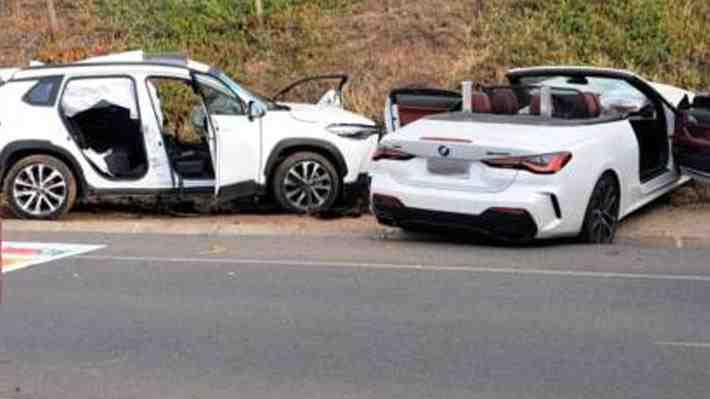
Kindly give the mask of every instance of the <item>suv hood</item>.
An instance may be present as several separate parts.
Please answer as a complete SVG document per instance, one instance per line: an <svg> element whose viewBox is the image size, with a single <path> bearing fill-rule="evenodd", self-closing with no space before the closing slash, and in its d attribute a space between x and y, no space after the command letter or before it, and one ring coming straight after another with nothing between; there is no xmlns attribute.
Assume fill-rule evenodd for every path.
<svg viewBox="0 0 710 399"><path fill-rule="evenodd" d="M323 106L310 104L296 103L283 103L290 108L290 115L295 119L303 122L312 123L323 123L327 124L336 123L360 124L369 125L376 125L373 121L365 117L335 106Z"/></svg>

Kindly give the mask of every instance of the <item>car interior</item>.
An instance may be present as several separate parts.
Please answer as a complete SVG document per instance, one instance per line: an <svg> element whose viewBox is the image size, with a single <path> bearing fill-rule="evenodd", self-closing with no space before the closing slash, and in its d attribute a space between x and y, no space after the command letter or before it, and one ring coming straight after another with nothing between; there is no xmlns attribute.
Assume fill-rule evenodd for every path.
<svg viewBox="0 0 710 399"><path fill-rule="evenodd" d="M62 116L74 140L82 150L90 164L105 177L119 179L139 179L149 170L140 117L137 110L133 88L133 82L128 79L78 79L68 82L62 102ZM108 95L104 94L114 89L118 90ZM121 91L127 95L122 96L116 94Z"/></svg>
<svg viewBox="0 0 710 399"><path fill-rule="evenodd" d="M208 141L206 116L202 110L202 99L194 92L190 83L182 80L165 78L150 78L147 84L150 90L166 150L173 169L179 176L185 179L214 179L214 171Z"/></svg>
<svg viewBox="0 0 710 399"><path fill-rule="evenodd" d="M655 104L649 101L641 109L630 116L630 122L639 144L640 152L640 178L642 182L646 182L666 172L669 159L670 146L665 112L661 104Z"/></svg>
<svg viewBox="0 0 710 399"><path fill-rule="evenodd" d="M472 112L476 113L513 116L517 115L538 116L556 119L577 120L590 120L598 118L628 117L638 142L640 150L640 179L644 183L666 172L670 153L666 116L662 104L651 101L642 93L622 79L570 76L531 76L518 79L508 86L478 86L472 93L471 106ZM432 114L462 111L461 94L444 90L428 89L401 89L393 91L390 97L392 104L396 104L402 126ZM710 113L698 116L710 122Z"/></svg>
<svg viewBox="0 0 710 399"><path fill-rule="evenodd" d="M497 87L482 87L472 93L472 111L476 113L486 113L502 115L522 115L543 116L558 119L591 119L601 117L602 111L599 96L594 93L562 88L549 88L549 103L544 107L543 90L535 86L499 86Z"/></svg>
<svg viewBox="0 0 710 399"><path fill-rule="evenodd" d="M418 88L405 88L395 90L390 93L390 104L398 106L397 107L400 126L404 126L424 117L430 115L448 112L457 108L461 109L461 94L451 91L434 89Z"/></svg>
<svg viewBox="0 0 710 399"><path fill-rule="evenodd" d="M562 88L554 88L550 94L550 104L546 107L542 107L543 103L539 86L491 86L480 87L472 93L472 112L499 115L522 115L543 116L559 119L592 119L602 116L602 109L599 96L594 93ZM404 126L426 116L440 113L462 111L462 94L450 91L434 89L400 89L392 92L390 96L391 105L396 103L400 125Z"/></svg>
<svg viewBox="0 0 710 399"><path fill-rule="evenodd" d="M674 154L675 160L685 168L697 172L708 173L708 166L710 163L710 95L706 94L696 95L692 103L686 100L680 104L679 108L687 113L687 119L682 122L681 130L676 132L674 136Z"/></svg>

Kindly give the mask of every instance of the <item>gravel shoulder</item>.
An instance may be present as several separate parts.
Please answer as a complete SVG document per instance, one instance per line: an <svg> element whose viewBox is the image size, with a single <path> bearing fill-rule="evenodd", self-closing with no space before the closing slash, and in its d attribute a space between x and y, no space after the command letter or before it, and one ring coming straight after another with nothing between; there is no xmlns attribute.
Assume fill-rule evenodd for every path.
<svg viewBox="0 0 710 399"><path fill-rule="evenodd" d="M3 217L2 228L7 231L30 232L81 232L143 234L169 234L218 236L259 235L282 236L365 236L372 237L404 234L395 229L379 226L370 214L357 217L340 217L328 219L315 217L283 214L268 212L233 213L221 215L204 215L194 214L174 215L138 213L119 210L80 211L70 213L68 217L60 221L26 221ZM627 218L620 227L617 240L623 243L680 248L710 248L710 205L688 205L680 207L661 201Z"/></svg>

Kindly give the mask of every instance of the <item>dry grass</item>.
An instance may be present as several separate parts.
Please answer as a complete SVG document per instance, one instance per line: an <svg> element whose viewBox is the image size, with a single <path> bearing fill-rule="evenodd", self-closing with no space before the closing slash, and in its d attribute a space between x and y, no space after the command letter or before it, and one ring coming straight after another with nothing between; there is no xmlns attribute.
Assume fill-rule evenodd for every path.
<svg viewBox="0 0 710 399"><path fill-rule="evenodd" d="M44 1L32 0L21 0L19 8L22 14L15 16L5 15L0 18L0 24L3 28L0 40L0 65L9 66L24 65L31 60L40 60L54 63L74 61L92 55L106 53L112 48L120 47L116 36L111 31L103 31L99 28L100 24L95 16L94 7L92 0L66 0L57 2L57 9L60 22L60 31L53 34L50 30Z"/></svg>
<svg viewBox="0 0 710 399"><path fill-rule="evenodd" d="M486 63L491 52L488 35L475 17L472 2L455 2L390 0L385 2L370 0L358 6L352 15L331 17L326 21L327 29L336 32L337 44L332 47L332 53L321 68L325 69L351 71L354 78L349 90L349 105L357 111L379 118L386 95L392 88L407 85L456 87L459 83L459 78L472 75L481 80L495 80L498 71L496 67Z"/></svg>

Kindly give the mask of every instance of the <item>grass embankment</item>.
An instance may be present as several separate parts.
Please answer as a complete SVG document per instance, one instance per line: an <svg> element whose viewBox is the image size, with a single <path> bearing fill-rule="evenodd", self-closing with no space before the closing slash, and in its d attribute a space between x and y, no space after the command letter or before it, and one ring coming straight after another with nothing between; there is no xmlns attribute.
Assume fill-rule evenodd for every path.
<svg viewBox="0 0 710 399"><path fill-rule="evenodd" d="M43 0L23 0L28 14L14 24L6 23L1 48L20 50L14 53L51 61L69 61L98 53L140 48L157 52L178 51L220 66L239 79L268 93L296 78L310 74L341 71L351 73L355 79L350 89L351 108L379 117L384 97L391 87L402 84L423 84L455 87L463 79L490 82L501 81L508 67L553 64L585 64L632 69L648 77L673 84L705 91L710 84L710 3L693 0L609 0L602 2L579 0L479 0L484 5L478 14L475 1L405 0L263 0L267 10L261 22L256 18L252 0L153 0L66 0L58 2L64 29L53 38L47 34L41 14ZM31 31L36 34L31 41L12 41L18 31Z"/></svg>

